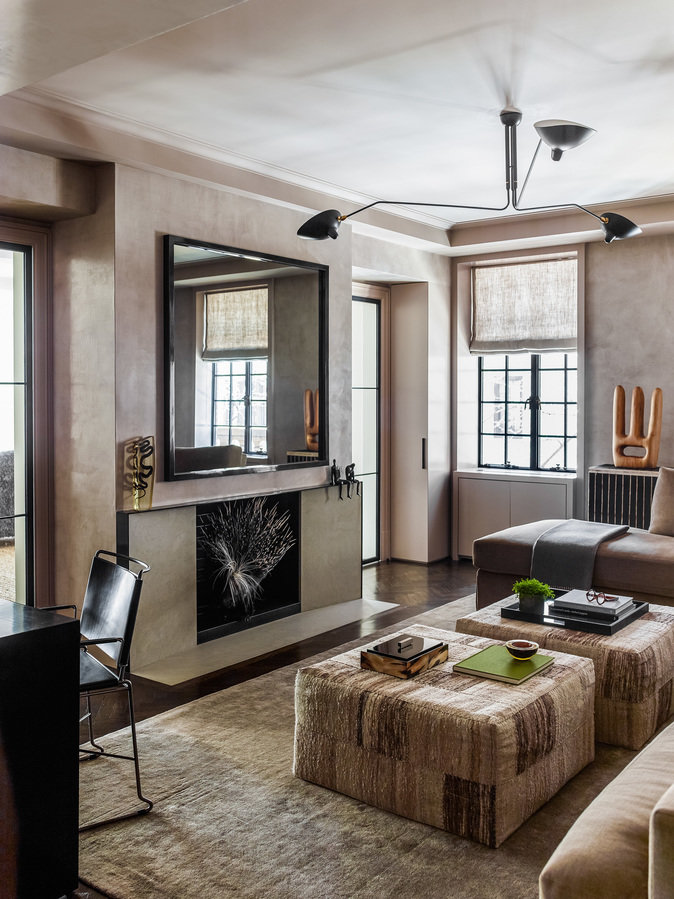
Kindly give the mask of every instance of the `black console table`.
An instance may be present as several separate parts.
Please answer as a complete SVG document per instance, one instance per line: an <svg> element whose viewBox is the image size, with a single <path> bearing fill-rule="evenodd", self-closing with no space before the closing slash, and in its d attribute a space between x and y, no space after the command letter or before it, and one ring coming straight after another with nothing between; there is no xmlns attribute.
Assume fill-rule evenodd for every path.
<svg viewBox="0 0 674 899"><path fill-rule="evenodd" d="M0 899L56 899L75 890L78 884L78 750L79 684L79 622L57 613L32 608L0 599L0 832Z"/></svg>

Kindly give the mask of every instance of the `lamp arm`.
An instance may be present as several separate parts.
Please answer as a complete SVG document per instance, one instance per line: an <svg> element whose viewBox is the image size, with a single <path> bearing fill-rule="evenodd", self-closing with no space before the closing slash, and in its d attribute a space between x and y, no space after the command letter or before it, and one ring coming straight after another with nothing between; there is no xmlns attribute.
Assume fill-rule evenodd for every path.
<svg viewBox="0 0 674 899"><path fill-rule="evenodd" d="M597 219L601 222L605 222L601 215L595 213L583 206L576 203L571 203L548 205L529 207L520 207L516 201L513 203L513 207L517 212L538 211L561 209L576 208Z"/></svg>
<svg viewBox="0 0 674 899"><path fill-rule="evenodd" d="M454 204L407 201L378 200L359 208L348 214L339 216L339 221L343 221L359 213L378 205L386 205L419 206L444 208L467 209L471 209L487 211L504 211L510 206L510 197L505 205L497 207Z"/></svg>

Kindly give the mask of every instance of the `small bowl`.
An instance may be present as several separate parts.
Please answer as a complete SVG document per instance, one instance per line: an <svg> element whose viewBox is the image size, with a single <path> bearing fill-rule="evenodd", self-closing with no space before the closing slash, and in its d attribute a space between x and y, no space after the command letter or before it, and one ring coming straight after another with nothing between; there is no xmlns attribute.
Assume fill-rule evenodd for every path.
<svg viewBox="0 0 674 899"><path fill-rule="evenodd" d="M537 653L540 644L532 641L521 639L515 639L505 643L506 648L512 657L518 660L527 660Z"/></svg>

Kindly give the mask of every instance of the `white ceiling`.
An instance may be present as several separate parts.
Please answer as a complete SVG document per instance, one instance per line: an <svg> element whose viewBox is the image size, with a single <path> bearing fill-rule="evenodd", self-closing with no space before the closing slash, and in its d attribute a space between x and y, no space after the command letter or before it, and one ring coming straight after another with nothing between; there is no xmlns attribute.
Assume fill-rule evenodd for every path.
<svg viewBox="0 0 674 899"><path fill-rule="evenodd" d="M547 151L539 156L525 196L526 205L577 202L587 206L674 192L674 4L669 0L470 0L339 0L246 0L233 5L222 0L181 2L117 0L1 0L13 50L0 67L0 84L7 90L30 84L20 95L41 103L76 104L81 115L102 114L114 117L118 128L195 149L241 167L333 194L342 213L377 198L497 206L504 200L503 128L497 114L508 103L520 107L524 118L518 130L521 182L537 143L533 122L549 118L568 119L595 127L597 135L553 164ZM433 220L448 225L458 221L493 217L493 213L458 210L432 210Z"/></svg>

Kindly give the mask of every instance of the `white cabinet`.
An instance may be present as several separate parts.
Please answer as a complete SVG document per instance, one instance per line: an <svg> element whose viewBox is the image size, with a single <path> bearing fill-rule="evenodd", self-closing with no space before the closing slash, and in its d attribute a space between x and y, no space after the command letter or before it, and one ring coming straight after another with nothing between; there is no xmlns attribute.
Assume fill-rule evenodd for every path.
<svg viewBox="0 0 674 899"><path fill-rule="evenodd" d="M569 518L573 516L573 499L575 475L567 474L545 474L534 472L500 472L475 470L453 472L453 507L452 558L472 557L472 543L479 537L508 527L546 518Z"/></svg>

